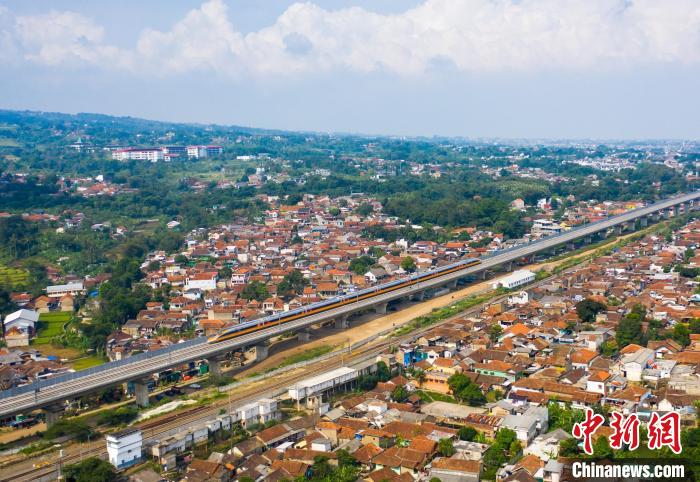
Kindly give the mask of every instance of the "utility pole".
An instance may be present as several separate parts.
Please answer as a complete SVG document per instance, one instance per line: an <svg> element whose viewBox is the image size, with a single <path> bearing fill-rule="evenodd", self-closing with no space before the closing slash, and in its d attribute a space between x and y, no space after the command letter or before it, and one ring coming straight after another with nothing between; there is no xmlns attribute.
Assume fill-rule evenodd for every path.
<svg viewBox="0 0 700 482"><path fill-rule="evenodd" d="M60 449L59 452L57 467L57 473L58 471L57 480L59 480L59 481L63 480L62 471L62 467L63 449Z"/></svg>

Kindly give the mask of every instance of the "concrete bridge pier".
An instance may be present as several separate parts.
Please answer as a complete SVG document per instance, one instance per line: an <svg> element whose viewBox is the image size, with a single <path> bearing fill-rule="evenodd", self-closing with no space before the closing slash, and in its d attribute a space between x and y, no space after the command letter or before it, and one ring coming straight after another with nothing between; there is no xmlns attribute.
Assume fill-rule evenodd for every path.
<svg viewBox="0 0 700 482"><path fill-rule="evenodd" d="M211 358L207 359L209 370L210 376L219 377L222 375L222 366L221 368L222 363L225 359L224 355L219 355Z"/></svg>
<svg viewBox="0 0 700 482"><path fill-rule="evenodd" d="M592 244L593 240L593 236L588 236L584 238L584 243L587 245Z"/></svg>
<svg viewBox="0 0 700 482"><path fill-rule="evenodd" d="M673 205L673 213L674 217L678 217L680 214L680 207L679 205L675 205L674 207Z"/></svg>
<svg viewBox="0 0 700 482"><path fill-rule="evenodd" d="M648 217L645 216L639 219L640 225L643 229L644 228L648 226Z"/></svg>
<svg viewBox="0 0 700 482"><path fill-rule="evenodd" d="M425 298L425 290L421 290L421 291L415 293L409 296L409 300L410 299L414 301L423 301Z"/></svg>
<svg viewBox="0 0 700 482"><path fill-rule="evenodd" d="M622 235L623 231L623 226L621 225L616 225L614 229L614 233L618 236Z"/></svg>
<svg viewBox="0 0 700 482"><path fill-rule="evenodd" d="M449 289L453 290L457 288L458 280L457 279L450 281L447 285Z"/></svg>
<svg viewBox="0 0 700 482"><path fill-rule="evenodd" d="M134 387L135 401L137 406L142 407L149 407L149 400L148 383L149 379L145 379L133 380Z"/></svg>
<svg viewBox="0 0 700 482"><path fill-rule="evenodd" d="M309 330L304 330L297 333L297 337L299 341L308 342L311 338L311 334Z"/></svg>
<svg viewBox="0 0 700 482"><path fill-rule="evenodd" d="M349 328L349 316L347 315L343 315L334 320L334 328L339 329L345 329Z"/></svg>
<svg viewBox="0 0 700 482"><path fill-rule="evenodd" d="M568 243L567 244L567 251L574 251L576 248L576 246L574 242L570 242Z"/></svg>
<svg viewBox="0 0 700 482"><path fill-rule="evenodd" d="M378 304L374 306L374 310L376 314L386 314L387 310L388 302L384 302Z"/></svg>
<svg viewBox="0 0 700 482"><path fill-rule="evenodd" d="M254 349L255 351L255 361L258 362L263 360L267 358L268 356L268 345L263 343L262 343L255 345Z"/></svg>
<svg viewBox="0 0 700 482"><path fill-rule="evenodd" d="M481 280L486 280L488 275L487 274L487 270L484 270L479 273Z"/></svg>
<svg viewBox="0 0 700 482"><path fill-rule="evenodd" d="M48 428L52 427L60 418L64 411L64 407L59 404L56 404L47 406L42 409L45 415L45 421Z"/></svg>
<svg viewBox="0 0 700 482"><path fill-rule="evenodd" d="M514 262L510 261L504 265L506 271L509 271L507 272L513 271L513 263Z"/></svg>

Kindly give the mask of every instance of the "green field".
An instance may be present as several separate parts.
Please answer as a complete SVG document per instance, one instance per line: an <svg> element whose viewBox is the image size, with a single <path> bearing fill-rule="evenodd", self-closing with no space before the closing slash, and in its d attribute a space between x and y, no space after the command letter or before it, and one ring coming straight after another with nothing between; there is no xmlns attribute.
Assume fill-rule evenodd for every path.
<svg viewBox="0 0 700 482"><path fill-rule="evenodd" d="M13 289L26 286L28 282L28 271L23 270L0 265L0 285L4 286L10 289Z"/></svg>
<svg viewBox="0 0 700 482"><path fill-rule="evenodd" d="M54 337L61 335L64 331L63 327L71 318L72 314L69 312L53 312L49 313L41 313L39 316L39 321L37 327L37 336L31 343L37 345L45 344L49 344Z"/></svg>
<svg viewBox="0 0 700 482"><path fill-rule="evenodd" d="M72 362L73 368L78 371L82 370L105 363L105 361L102 357L96 356L86 356L88 357L79 358Z"/></svg>
<svg viewBox="0 0 700 482"><path fill-rule="evenodd" d="M436 392L425 390L417 390L416 393L421 399L425 403L429 403L435 401L439 401L458 404L459 403L456 399L451 396L444 394Z"/></svg>

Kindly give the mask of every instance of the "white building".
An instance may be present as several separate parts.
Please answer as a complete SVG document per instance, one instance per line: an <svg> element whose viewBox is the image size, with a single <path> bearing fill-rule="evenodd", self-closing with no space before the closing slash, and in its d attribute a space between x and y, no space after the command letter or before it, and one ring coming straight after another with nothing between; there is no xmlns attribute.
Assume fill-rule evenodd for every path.
<svg viewBox="0 0 700 482"><path fill-rule="evenodd" d="M501 423L500 428L508 428L512 430L516 433L517 439L524 443L524 446L528 446L531 440L543 433L547 433L548 423L548 411L547 407L542 407L530 406L523 415L507 415Z"/></svg>
<svg viewBox="0 0 700 482"><path fill-rule="evenodd" d="M502 287L509 289L513 289L518 287L535 281L535 274L528 270L518 270L505 277L499 279L492 283L492 288L495 289Z"/></svg>
<svg viewBox="0 0 700 482"><path fill-rule="evenodd" d="M288 392L290 397L295 400L301 400L309 396L320 394L327 390L343 385L357 378L357 370L347 367L340 367L326 373L300 381L289 388Z"/></svg>
<svg viewBox="0 0 700 482"><path fill-rule="evenodd" d="M67 294L73 296L85 293L86 291L83 282L75 282L61 285L57 285L47 286L46 291L48 297L55 298L60 298Z"/></svg>
<svg viewBox="0 0 700 482"><path fill-rule="evenodd" d="M133 428L115 433L106 435L107 450L110 463L118 469L122 469L134 465L140 461L142 456L142 442L143 440L141 431L135 428Z"/></svg>
<svg viewBox="0 0 700 482"><path fill-rule="evenodd" d="M151 162L156 162L165 160L165 151L161 148L128 148L113 151L112 154L113 159L121 161L132 160L143 160Z"/></svg>
<svg viewBox="0 0 700 482"><path fill-rule="evenodd" d="M206 146L202 145L196 146L187 146L187 154L188 158L200 159L201 158L215 157L221 155L224 149L221 146L211 145Z"/></svg>
<svg viewBox="0 0 700 482"><path fill-rule="evenodd" d="M562 232L562 226L550 220L546 219L538 219L533 221L532 233L539 236L548 236L558 234Z"/></svg>
<svg viewBox="0 0 700 482"><path fill-rule="evenodd" d="M642 379L642 372L653 365L655 352L653 350L646 348L642 348L634 352L624 355L620 362L623 368L623 374L628 381L640 382Z"/></svg>
<svg viewBox="0 0 700 482"><path fill-rule="evenodd" d="M195 289L199 289L203 291L208 291L217 289L217 284L218 274L215 272L210 272L208 273L198 273L191 276L186 279L186 290Z"/></svg>
<svg viewBox="0 0 700 482"><path fill-rule="evenodd" d="M3 322L5 333L13 329L14 329L21 333L31 334L35 333L35 326L40 315L35 311L26 309L20 309L6 316Z"/></svg>
<svg viewBox="0 0 700 482"><path fill-rule="evenodd" d="M232 422L240 422L243 427L246 427L253 424L263 424L269 421L277 418L277 400L273 399L265 398L254 402L250 403L237 408L234 412L231 413Z"/></svg>

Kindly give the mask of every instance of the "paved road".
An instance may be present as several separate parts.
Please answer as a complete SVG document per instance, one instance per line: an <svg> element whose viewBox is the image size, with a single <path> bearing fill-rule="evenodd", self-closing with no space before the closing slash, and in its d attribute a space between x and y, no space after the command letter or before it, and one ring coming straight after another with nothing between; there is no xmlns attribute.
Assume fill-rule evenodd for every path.
<svg viewBox="0 0 700 482"><path fill-rule="evenodd" d="M222 353L246 346L251 346L288 331L300 330L314 324L335 319L399 298L446 284L452 281L520 259L615 227L678 205L700 198L700 190L665 200L657 203L550 237L482 258L480 264L421 283L314 315L215 344L207 344L204 338L175 350L94 373L76 373L71 379L43 387L38 391L12 395L8 392L0 395L0 418L42 407L109 386L140 378L190 361L214 357Z"/></svg>

